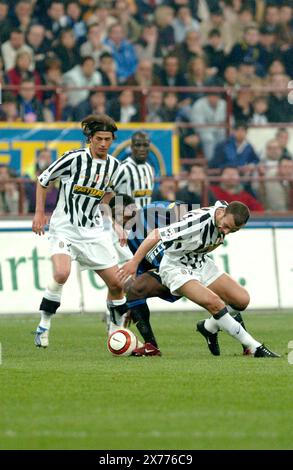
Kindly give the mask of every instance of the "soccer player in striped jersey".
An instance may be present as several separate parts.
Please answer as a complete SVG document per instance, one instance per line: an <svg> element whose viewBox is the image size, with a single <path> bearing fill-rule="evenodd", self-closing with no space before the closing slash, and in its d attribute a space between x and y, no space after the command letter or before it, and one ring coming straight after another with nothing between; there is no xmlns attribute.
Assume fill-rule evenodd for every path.
<svg viewBox="0 0 293 470"><path fill-rule="evenodd" d="M83 269L94 270L104 281L108 288L108 307L116 323L127 310L125 298L121 282L117 277L118 270L116 254L110 239L103 228L103 220L99 205L106 193L115 190L115 181L117 177L120 163L115 158L108 154L108 150L113 141L117 128L115 123L108 115L90 115L82 121L81 125L90 147L74 150L67 152L58 160L52 163L38 178L36 200L36 209L32 227L33 231L39 235L44 234L44 228L47 222L44 210L47 190L50 184L58 178L60 182L58 202L50 220L49 233L50 248L53 265L53 277L46 290L40 306L41 319L35 334L35 344L39 347L47 347L51 318L60 305L62 289L70 274L72 258L77 260Z"/></svg>
<svg viewBox="0 0 293 470"><path fill-rule="evenodd" d="M119 169L119 173L115 184L117 192L129 195L134 198L138 207L143 207L151 202L154 184L154 173L153 169L149 163L147 163L150 147L150 139L147 133L141 131L133 133L131 140L131 155L122 162Z"/></svg>
<svg viewBox="0 0 293 470"><path fill-rule="evenodd" d="M244 226L248 220L250 215L248 207L237 200L229 204L218 200L215 206L196 210L188 212L181 221L170 224L170 226L153 230L139 247L132 260L128 261L120 270L120 277L124 281L135 274L139 265L146 255L163 241L164 247L164 252L159 270L162 282L170 291L174 295L184 296L193 302L203 307L210 313L212 317L197 323L197 329L204 337L212 354L220 356L220 351L217 337L219 329L225 331L248 348L255 357L279 357L279 355L271 351L265 346L254 339L228 312L227 304L238 310L244 310L250 301L248 292L226 273L222 272L208 255L212 251L222 244L226 235L236 232Z"/></svg>

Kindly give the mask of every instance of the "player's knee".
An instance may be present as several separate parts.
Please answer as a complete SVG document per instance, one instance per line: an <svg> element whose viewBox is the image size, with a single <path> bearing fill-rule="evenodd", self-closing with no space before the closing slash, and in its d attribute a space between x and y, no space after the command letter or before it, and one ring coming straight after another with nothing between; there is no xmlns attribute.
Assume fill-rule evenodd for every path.
<svg viewBox="0 0 293 470"><path fill-rule="evenodd" d="M134 300L144 298L146 297L146 281L140 282L142 281L136 281L130 285L127 291L127 299L130 300Z"/></svg>
<svg viewBox="0 0 293 470"><path fill-rule="evenodd" d="M123 290L123 286L119 279L113 278L107 285L108 288L110 293L113 295L120 295Z"/></svg>
<svg viewBox="0 0 293 470"><path fill-rule="evenodd" d="M70 270L56 270L54 274L54 280L59 284L64 284L67 280L70 274Z"/></svg>
<svg viewBox="0 0 293 470"><path fill-rule="evenodd" d="M225 304L218 295L214 294L210 294L208 299L207 300L205 307L209 312L213 315L217 314L218 312L224 308L225 308Z"/></svg>
<svg viewBox="0 0 293 470"><path fill-rule="evenodd" d="M249 293L245 290L247 289L242 289L242 291L237 300L234 304L233 302L233 308L235 308L235 310L239 310L241 311L246 309L250 302L250 298Z"/></svg>

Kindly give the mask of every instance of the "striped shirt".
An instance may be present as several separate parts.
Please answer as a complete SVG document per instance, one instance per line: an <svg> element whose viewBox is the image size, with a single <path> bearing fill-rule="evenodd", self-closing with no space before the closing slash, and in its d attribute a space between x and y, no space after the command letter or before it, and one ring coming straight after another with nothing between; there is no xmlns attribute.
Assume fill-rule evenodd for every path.
<svg viewBox="0 0 293 470"><path fill-rule="evenodd" d="M159 229L160 235L165 247L165 254L167 254L171 261L189 268L194 269L202 266L205 260L207 254L217 248L224 241L225 235L219 233L215 223L215 212L217 208L222 207L226 208L228 204L224 201L217 201L215 205L211 207L198 209L187 213L180 222L174 223L167 227Z"/></svg>
<svg viewBox="0 0 293 470"><path fill-rule="evenodd" d="M137 164L132 157L128 157L121 163L119 171L118 177L115 183L115 191L126 194L134 198L137 206L140 207L151 203L154 184L154 173L151 165L147 163Z"/></svg>
<svg viewBox="0 0 293 470"><path fill-rule="evenodd" d="M40 183L44 187L48 187L49 183L55 181L58 177L60 180L60 184L57 204L50 221L50 232L58 232L75 239L94 240L96 236L97 231L101 232L103 229L103 222L99 206L99 204L106 192L111 191L118 174L119 162L115 158L108 154L106 160L97 159L93 159L88 148L82 148L67 152L59 159L51 164L38 178Z"/></svg>

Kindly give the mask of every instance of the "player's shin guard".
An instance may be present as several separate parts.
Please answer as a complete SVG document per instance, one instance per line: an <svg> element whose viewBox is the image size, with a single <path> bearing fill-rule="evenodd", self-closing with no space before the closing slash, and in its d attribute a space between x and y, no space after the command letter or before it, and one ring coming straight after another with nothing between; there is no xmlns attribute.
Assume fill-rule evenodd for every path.
<svg viewBox="0 0 293 470"><path fill-rule="evenodd" d="M123 316L128 310L127 302L125 297L121 298L123 299L108 300L107 303L107 307L110 313L110 318L111 322L117 325L121 326L122 320L123 322Z"/></svg>
<svg viewBox="0 0 293 470"><path fill-rule="evenodd" d="M158 345L151 327L149 319L150 317L150 312L147 304L145 299L141 299L128 302L128 307L131 313L131 317L137 328L143 338L145 343L152 343L157 349Z"/></svg>
<svg viewBox="0 0 293 470"><path fill-rule="evenodd" d="M49 329L51 322L51 315L55 314L60 305L62 291L63 285L58 283L53 279L45 291L44 296L41 302L39 310L41 311L41 320L39 326L44 329Z"/></svg>

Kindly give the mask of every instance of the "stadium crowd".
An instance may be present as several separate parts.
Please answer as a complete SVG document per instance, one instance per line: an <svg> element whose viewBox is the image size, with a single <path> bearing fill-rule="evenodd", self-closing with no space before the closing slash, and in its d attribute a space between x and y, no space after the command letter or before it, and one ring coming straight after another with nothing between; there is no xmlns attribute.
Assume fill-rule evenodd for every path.
<svg viewBox="0 0 293 470"><path fill-rule="evenodd" d="M202 184L209 175L221 176L220 180L212 182L207 189L209 203L216 198L232 201L236 199L246 203L255 212L293 210L293 161L288 146L289 137L288 124L293 123L293 108L288 99L288 84L293 78L293 0L98 0L61 1L55 0L0 0L0 80L3 88L0 120L4 122L28 122L81 121L87 114L108 113L116 122L177 122L180 130L180 151L184 181L165 180L154 196L170 199L171 192L175 197L196 203L202 198ZM17 213L18 189L11 181L13 174L7 166L0 165L0 213ZM252 125L258 125L284 123L283 127L275 128L261 155L247 139L247 128ZM201 92L200 86L228 88L232 101L232 133L227 137L224 126L227 121L227 102L224 94L217 91ZM39 153L36 167L26 176L33 179L52 159L48 148ZM25 212L32 212L34 207L34 183L29 181L25 188ZM132 85L147 90L145 106L143 110L140 92L131 90ZM100 91L101 86L113 87L124 86L123 90ZM193 91L175 92L173 87L194 87ZM50 211L57 192L53 187ZM162 91L156 86L171 87L169 91ZM39 89L40 84L51 88ZM261 177L271 177L276 179L268 180ZM90 90L81 87L95 87Z"/></svg>

